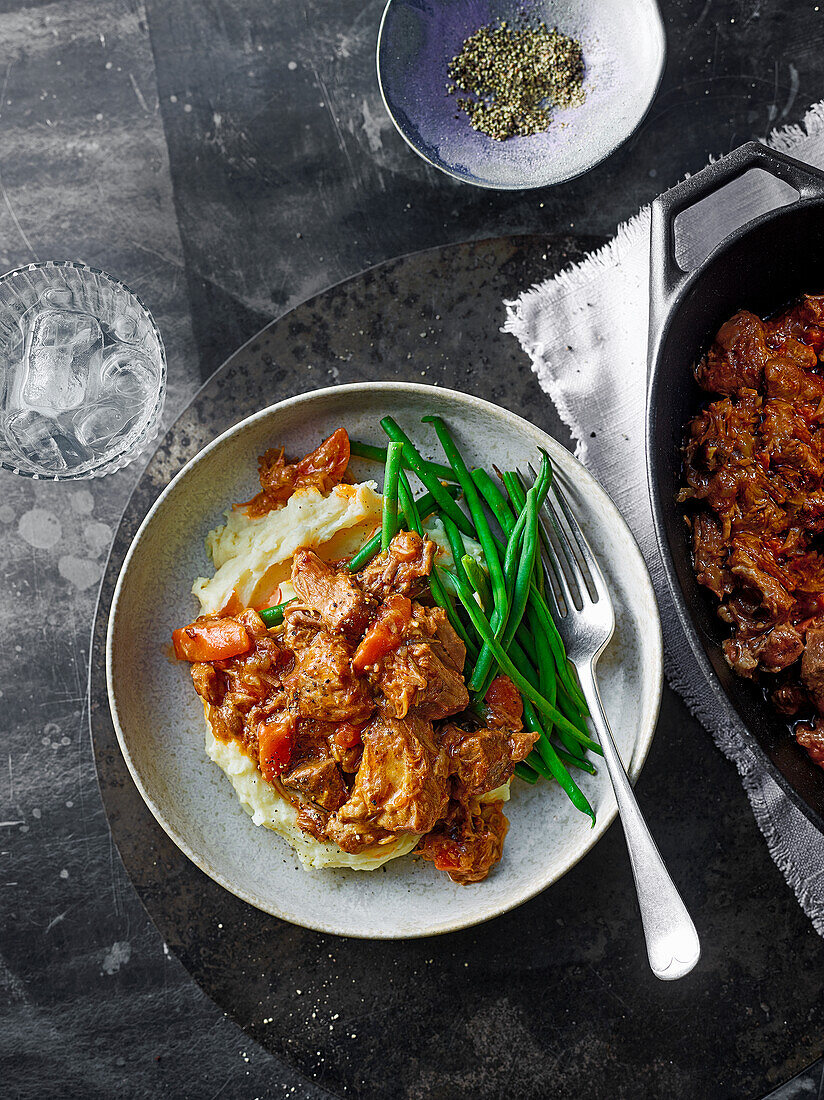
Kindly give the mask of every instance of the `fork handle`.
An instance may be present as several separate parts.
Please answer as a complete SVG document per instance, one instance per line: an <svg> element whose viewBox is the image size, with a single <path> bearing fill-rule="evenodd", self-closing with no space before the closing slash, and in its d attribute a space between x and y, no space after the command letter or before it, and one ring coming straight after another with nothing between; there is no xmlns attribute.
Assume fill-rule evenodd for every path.
<svg viewBox="0 0 824 1100"><path fill-rule="evenodd" d="M602 703L592 663L578 669L579 678L604 755L604 759L613 785L633 871L649 961L653 973L661 980L675 980L689 974L700 958L700 944L694 924L666 868L641 812L616 747Z"/></svg>

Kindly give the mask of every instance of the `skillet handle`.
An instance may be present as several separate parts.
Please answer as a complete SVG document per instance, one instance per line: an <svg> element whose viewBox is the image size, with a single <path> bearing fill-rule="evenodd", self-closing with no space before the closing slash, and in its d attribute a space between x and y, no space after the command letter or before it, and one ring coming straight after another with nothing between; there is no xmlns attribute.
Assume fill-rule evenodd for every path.
<svg viewBox="0 0 824 1100"><path fill-rule="evenodd" d="M659 328L678 290L690 276L679 268L675 260L674 223L677 215L705 197L720 189L752 168L760 168L795 188L801 200L824 196L824 172L755 141L746 144L656 198L651 205L650 297L650 345L659 334Z"/></svg>

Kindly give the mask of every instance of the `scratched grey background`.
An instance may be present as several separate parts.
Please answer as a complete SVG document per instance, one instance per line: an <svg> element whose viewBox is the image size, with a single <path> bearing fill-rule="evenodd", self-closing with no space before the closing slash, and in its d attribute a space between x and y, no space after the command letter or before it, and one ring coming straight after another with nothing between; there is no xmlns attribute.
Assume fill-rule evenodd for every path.
<svg viewBox="0 0 824 1100"><path fill-rule="evenodd" d="M447 242L524 232L607 234L662 188L743 141L800 119L808 105L824 95L824 23L817 4L803 0L664 0L670 55L663 87L648 120L630 143L586 178L546 193L498 194L463 189L415 159L384 116L374 79L373 48L382 0L203 0L19 2L0 2L0 266L5 270L35 259L71 257L97 265L125 279L149 303L164 334L169 362L168 426L210 371L269 319L332 282L391 256ZM325 1096L252 1043L212 1005L165 950L123 872L109 835L95 780L85 710L88 640L98 583L114 528L140 464L100 481L67 488L0 475L1 638L0 657L0 1096ZM799 1068L766 1063L764 1092ZM818 1076L807 1074L783 1095L816 1095ZM685 730L692 720L673 700L668 711Z"/></svg>

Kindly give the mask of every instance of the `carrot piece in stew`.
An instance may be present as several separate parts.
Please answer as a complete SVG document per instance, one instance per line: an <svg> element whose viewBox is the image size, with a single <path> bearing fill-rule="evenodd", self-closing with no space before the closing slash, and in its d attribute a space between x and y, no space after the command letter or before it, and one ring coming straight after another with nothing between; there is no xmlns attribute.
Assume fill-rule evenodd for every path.
<svg viewBox="0 0 824 1100"><path fill-rule="evenodd" d="M252 642L244 625L236 620L228 617L204 617L184 627L176 629L173 633L173 642L175 654L178 659L193 662L204 662L229 659L247 652L252 648Z"/></svg>
<svg viewBox="0 0 824 1100"><path fill-rule="evenodd" d="M288 715L282 715L268 722L261 722L258 727L259 768L264 777L270 782L285 771L289 767L293 749L295 726L294 719Z"/></svg>
<svg viewBox="0 0 824 1100"><path fill-rule="evenodd" d="M374 664L389 653L397 649L401 643L405 628L411 620L412 615L411 602L407 597L394 593L387 597L379 609L378 615L366 632L357 648L352 661L352 668L357 673L361 673L369 666Z"/></svg>

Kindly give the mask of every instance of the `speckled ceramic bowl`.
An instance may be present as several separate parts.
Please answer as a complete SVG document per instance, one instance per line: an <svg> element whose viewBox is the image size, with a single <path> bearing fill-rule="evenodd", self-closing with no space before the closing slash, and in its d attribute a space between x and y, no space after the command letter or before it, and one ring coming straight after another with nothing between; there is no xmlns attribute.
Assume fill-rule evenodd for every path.
<svg viewBox="0 0 824 1100"><path fill-rule="evenodd" d="M644 118L656 94L664 68L666 49L664 28L656 0L400 0L389 0L381 23L377 51L378 78L386 109L403 138L425 160L458 180L486 188L523 189L550 186L579 176L602 161L627 140ZM514 25L523 12L534 22L542 21L581 42L586 69L584 78L585 104L555 112L551 126L545 133L497 141L472 129L466 115L456 109L456 96L446 94L448 63L460 51L464 40L481 27L507 20Z"/></svg>
<svg viewBox="0 0 824 1100"><path fill-rule="evenodd" d="M126 762L147 806L180 849L218 883L262 910L305 927L338 934L372 938L404 938L440 933L476 924L511 909L557 880L597 842L615 816L616 804L605 769L580 781L598 816L593 829L556 786L542 782L533 788L515 779L507 813L511 823L502 862L484 883L469 888L455 885L429 863L406 856L377 871L303 870L285 840L263 828L256 828L241 807L227 779L205 754L203 712L185 667L168 658L171 631L197 613L190 591L193 578L209 570L203 539L231 502L250 498L256 488L257 456L270 445L283 444L290 454L302 454L341 424L362 441L382 442L378 419L391 413L408 429L425 454L435 458L439 444L420 418L435 409L445 417L470 463L508 468L531 461L540 445L547 449L607 575L616 606L617 632L599 666L602 693L621 754L633 778L638 775L649 748L658 715L662 681L661 630L652 586L638 548L615 507L591 477L564 448L524 420L496 406L462 393L413 384L374 383L342 386L299 395L247 418L202 450L167 487L145 519L125 560L112 603L107 642L107 679L114 725ZM361 478L379 473L373 464L352 463Z"/></svg>

